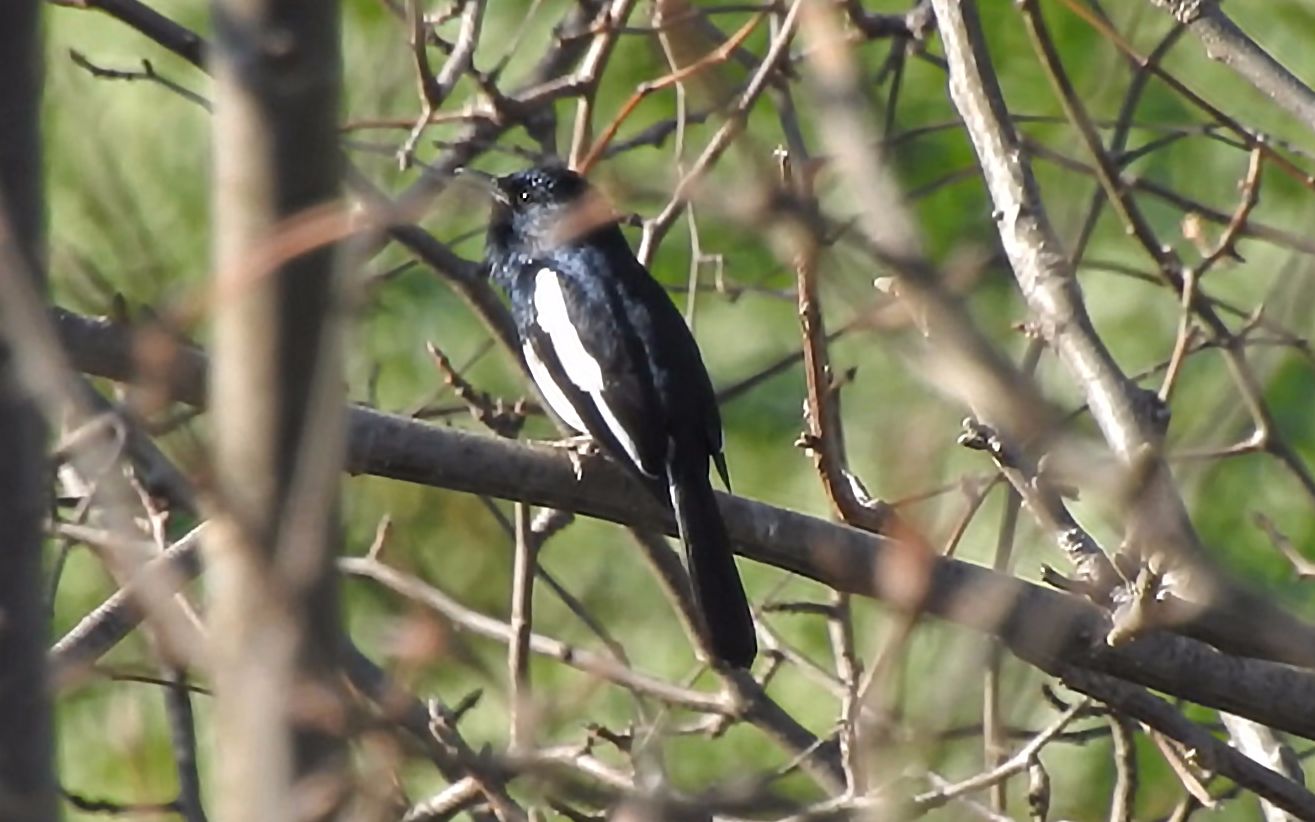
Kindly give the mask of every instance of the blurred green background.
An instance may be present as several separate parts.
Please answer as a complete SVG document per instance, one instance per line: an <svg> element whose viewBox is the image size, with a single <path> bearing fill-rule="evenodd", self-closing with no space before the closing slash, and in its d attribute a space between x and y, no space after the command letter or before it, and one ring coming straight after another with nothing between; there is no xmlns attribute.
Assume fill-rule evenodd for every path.
<svg viewBox="0 0 1315 822"><path fill-rule="evenodd" d="M135 69L147 58L160 74L205 97L208 78L106 15L54 6L47 11L46 155L54 300L72 310L103 315L120 294L132 311L168 312L197 296L208 274L210 133L205 109L154 83L99 80L73 63L70 49L107 68ZM897 501L950 483L951 490L906 510L940 542L966 509L961 478L986 476L992 466L953 444L964 409L927 375L916 334L898 329L852 332L832 348L835 366L858 370L842 395L851 465L876 496ZM512 363L440 278L420 265L374 280L409 257L392 247L369 262L349 351L351 398L400 413L453 404L424 348L432 340L480 387L510 400L528 393ZM385 514L393 520L387 558L487 614L506 615L512 542L479 498L358 476L343 481L347 551L361 554ZM1307 555L1315 556L1313 502L1272 457L1248 455L1179 463L1180 483L1205 541L1230 568L1300 613L1315 617L1309 591L1251 520L1262 511ZM715 383L731 386L799 347L791 269L774 256L760 231L712 202L697 209L700 249L721 257L731 294L702 293L694 324ZM167 801L176 791L160 694L153 686L92 679L58 702L62 785L84 795L126 801ZM981 670L989 645L978 636L928 622L917 629L891 699L913 735L884 741L873 763L884 783L921 761L951 779L979 768L980 739L944 740L941 733L980 722ZM541 562L623 640L641 670L679 680L698 670L688 644L623 528L582 519L548 545ZM976 174L933 185L975 164L967 138L953 126L904 136L887 153L916 213L925 249L949 270L967 270L996 251L990 207ZM796 365L724 405L727 451L737 494L825 516L828 509L808 457L792 445L801 428L802 376ZM1109 265L1153 269L1105 209L1080 276L1096 326L1126 372L1139 373L1166 361L1177 331L1179 306L1167 290L1108 270ZM414 117L419 107L404 25L375 0L344 2L345 122ZM444 633L441 659L397 671L417 692L454 702L477 687L485 693L461 727L473 745L506 743L505 649L492 642ZM1315 330L1311 260L1282 247L1247 239L1239 247L1246 261L1221 265L1207 279L1210 292L1249 311L1264 303L1268 317L1302 338ZM1173 399L1172 449L1183 451L1227 445L1250 435L1250 423L1217 352L1190 358ZM1196 133L1137 161L1130 170L1227 213L1234 208L1247 153ZM543 739L580 740L585 719L621 729L636 718L633 698L556 664L535 660ZM673 735L662 746L673 781L689 791L782 765L784 755L751 727L738 726L720 739ZM1239 122L1312 152L1312 136L1184 37L1165 65ZM1127 62L1058 2L1042 2L1067 66L1094 117L1114 118L1131 79ZM1315 379L1311 361L1282 346L1249 348L1282 435L1308 463L1315 458ZM1012 5L986 1L981 12L1012 112L1050 118L1060 112ZM1055 818L1104 819L1112 777L1108 738L1047 748ZM1231 4L1228 12L1297 75L1315 82L1315 5ZM524 24L504 76L514 85L542 51L566 3L542 2L527 20L521 3L491 3L477 66L491 67ZM596 174L625 211L656 214L675 182L669 142L607 161ZM1009 273L996 258L968 280L963 303L980 327L1017 360L1025 342L1012 326L1027 318ZM353 637L382 664L420 613L366 583L347 581L345 610ZM954 121L941 68L916 58L905 68L891 136ZM665 61L650 36L623 36L599 93L596 122L606 124L639 82L665 74ZM856 255L838 252L823 261L826 319L836 328L872 305L875 271ZM455 186L435 202L421 224L465 257L481 256L484 204ZM75 550L62 576L53 608L57 636L114 590L92 555ZM828 734L838 713L836 694L790 664L771 683L770 694L815 733ZM1034 161L1055 228L1071 243L1096 188L1092 179ZM1253 220L1310 237L1315 197L1270 169ZM392 153L405 137L404 128L349 131L349 155L380 185L397 192L417 175L398 169ZM766 107L751 117L747 140L714 169L708 188L732 192L783 137ZM1204 122L1203 115L1161 84L1149 84L1130 146ZM1005 660L1005 716L1012 727L1038 728L1053 714L1032 668ZM1140 740L1143 771L1137 819L1166 815L1183 791L1152 746ZM824 600L820 586L743 561L746 584L758 601ZM831 669L825 625L815 617L772 615L767 622L786 644ZM652 271L684 305L692 242L682 219L661 248ZM1118 28L1145 54L1167 29L1167 17L1143 1L1110 7ZM997 488L966 530L958 556L990 564L1003 498ZM573 643L598 644L585 627L541 587L536 598L535 629ZM1015 553L1017 573L1034 580L1042 563L1063 566L1061 557L1024 514ZM1096 492L1075 505L1082 522L1111 549L1120 536L1113 502ZM856 603L859 646L868 661L895 624L883 607ZM1190 260L1199 256L1181 230L1182 211L1144 197L1158 234ZM180 463L200 470L207 425L199 417L165 440ZM1044 119L1020 125L1031 138L1085 161L1069 126ZM1077 407L1080 393L1062 367L1045 355L1037 377L1060 406ZM619 138L674 115L675 93L665 90L640 105ZM150 649L138 634L107 658L106 667L120 671L152 670ZM188 27L208 32L207 6L194 0L161 0L153 6ZM853 214L842 185L824 170L819 185L828 211L839 220ZM431 159L460 126L438 124L426 130L418 158ZM431 767L406 771L406 788L415 799L442 785ZM796 91L810 147L822 148L805 85ZM1256 819L1255 800L1229 802L1213 819ZM526 161L499 149L476 164L506 172ZM873 78L890 46L877 41L859 51ZM693 157L719 123L690 126L687 157ZM209 748L207 697L197 699L203 770ZM792 776L781 783L784 794L809 797L810 783ZM876 124L891 87L871 86ZM464 81L445 107L456 111L473 93ZM560 145L568 145L572 106L563 106ZM739 28L747 13L716 18L725 32ZM903 12L903 3L868 2L870 11ZM530 436L555 437L546 421L533 420ZM473 427L463 411L434 423ZM205 343L204 317L183 331ZM746 45L761 55L767 36L757 31ZM532 145L516 130L500 147Z"/></svg>

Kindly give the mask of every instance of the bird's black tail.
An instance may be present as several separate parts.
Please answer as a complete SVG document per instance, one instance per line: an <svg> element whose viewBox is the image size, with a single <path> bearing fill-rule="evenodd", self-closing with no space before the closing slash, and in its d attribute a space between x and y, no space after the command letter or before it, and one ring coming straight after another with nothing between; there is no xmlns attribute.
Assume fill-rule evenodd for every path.
<svg viewBox="0 0 1315 822"><path fill-rule="evenodd" d="M681 538L684 545L695 598L704 618L713 651L718 658L735 667L747 668L756 656L757 646L752 615L735 563L730 541L708 477L706 461L673 459L669 466L670 494Z"/></svg>

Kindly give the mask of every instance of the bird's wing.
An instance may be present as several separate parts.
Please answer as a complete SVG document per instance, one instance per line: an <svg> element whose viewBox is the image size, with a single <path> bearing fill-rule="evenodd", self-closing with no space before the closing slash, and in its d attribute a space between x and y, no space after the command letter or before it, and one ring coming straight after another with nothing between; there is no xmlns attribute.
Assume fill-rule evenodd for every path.
<svg viewBox="0 0 1315 822"><path fill-rule="evenodd" d="M715 393L697 344L683 316L664 289L625 246L624 252L629 264L620 267L617 279L627 296L625 304L630 307L630 322L637 330L636 339L642 341L647 361L652 364L655 392L667 415L668 431L683 442L697 441L706 454L711 457L726 488L730 490L729 477L722 451L723 443L720 415Z"/></svg>
<svg viewBox="0 0 1315 822"><path fill-rule="evenodd" d="M607 282L586 282L554 265L542 265L535 273L532 284L534 319L526 341L543 369L534 375L551 404L554 396L565 398L575 413L575 419L553 406L572 426L577 422L605 448L647 477L658 478L665 471L666 437L662 406L656 397L646 365L634 356L634 347L627 342L633 335L624 311L619 311L607 292Z"/></svg>

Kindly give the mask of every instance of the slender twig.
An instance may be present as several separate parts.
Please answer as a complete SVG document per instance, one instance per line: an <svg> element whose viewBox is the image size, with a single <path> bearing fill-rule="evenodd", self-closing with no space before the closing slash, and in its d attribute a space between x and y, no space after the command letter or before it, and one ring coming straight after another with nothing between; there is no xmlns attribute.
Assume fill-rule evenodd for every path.
<svg viewBox="0 0 1315 822"><path fill-rule="evenodd" d="M1279 551L1289 563L1298 577L1302 579L1310 579L1315 578L1315 561L1309 560L1298 551L1288 536L1278 529L1277 525L1267 516L1261 512L1255 512L1252 517L1254 524L1264 532L1269 540Z"/></svg>
<svg viewBox="0 0 1315 822"><path fill-rule="evenodd" d="M1151 727L1185 747L1195 763L1207 769L1226 776L1253 791L1265 800L1302 818L1315 817L1315 795L1286 777L1252 760L1192 722L1166 702L1143 689L1100 674L1071 670L1061 674L1066 684Z"/></svg>
<svg viewBox="0 0 1315 822"><path fill-rule="evenodd" d="M140 71L108 69L96 65L78 51L70 49L69 55L74 64L88 71L92 76L103 79L133 81L141 80L156 83L182 98L199 106L207 111L212 111L212 104L208 99L159 74L150 60L142 59Z"/></svg>
<svg viewBox="0 0 1315 822"><path fill-rule="evenodd" d="M1109 815L1110 822L1132 822L1139 781L1139 773L1134 735L1135 726L1125 718L1116 713L1109 716L1109 724L1113 746L1113 754L1116 776Z"/></svg>
<svg viewBox="0 0 1315 822"><path fill-rule="evenodd" d="M604 153L621 126L639 104L651 94L681 83L714 66L719 65L729 59L733 51L749 37L763 18L764 14L757 14L727 41L700 59L679 68L658 79L641 83L598 138L594 142L588 153L580 163L577 169L582 173L587 173Z"/></svg>
<svg viewBox="0 0 1315 822"><path fill-rule="evenodd" d="M68 7L98 10L110 15L198 68L204 68L210 47L208 43L200 36L138 0L52 0L55 4Z"/></svg>
<svg viewBox="0 0 1315 822"><path fill-rule="evenodd" d="M968 793L985 789L1013 775L1024 771L1046 745L1086 708L1089 700L1082 699L1076 701L1039 734L998 767L965 780L917 795L912 801L922 811L930 810Z"/></svg>
<svg viewBox="0 0 1315 822"><path fill-rule="evenodd" d="M532 702L529 659L532 619L533 583L537 561L538 545L531 528L530 506L518 502L515 507L515 552L510 620L511 640L508 644L508 667L510 682L510 744L512 750L523 750L532 746L534 724Z"/></svg>
<svg viewBox="0 0 1315 822"><path fill-rule="evenodd" d="M840 409L840 386L831 367L817 281L818 243L803 225L795 231L800 235L794 251L804 370L806 380L805 431L799 442L811 455L827 495L840 518L851 525L878 533L910 531L901 525L891 506L870 496L859 479L848 468ZM782 182L786 190L794 192L801 200L801 207L809 208L814 201L806 170L794 168L799 159L781 154Z"/></svg>
<svg viewBox="0 0 1315 822"><path fill-rule="evenodd" d="M201 793L201 785L197 762L197 741L190 689L185 671L174 670L169 672L170 682L164 693L171 730L171 738L179 785L179 795L177 803L185 822L205 822L206 818Z"/></svg>
<svg viewBox="0 0 1315 822"><path fill-rule="evenodd" d="M743 129L749 112L762 93L766 90L769 80L787 52L794 35L800 12L805 3L801 0L793 0L788 13L762 62L739 97L727 112L725 121L681 179L667 204L657 216L645 221L643 235L638 255L642 262L651 263L657 247L680 215L699 183Z"/></svg>
<svg viewBox="0 0 1315 822"><path fill-rule="evenodd" d="M1315 177L1266 144L1253 130L1247 128L1193 91L1161 65L1151 62L1142 56L1105 21L1100 19L1091 11L1074 0L1061 0L1066 7L1103 36L1129 58L1152 73L1180 96L1207 113L1217 122L1240 138L1248 148L1260 148L1277 167L1307 189L1315 189Z"/></svg>
<svg viewBox="0 0 1315 822"><path fill-rule="evenodd" d="M528 647L534 653L544 655L638 693L692 710L714 713L724 713L732 709L723 700L689 689L681 688L629 669L611 659L536 633L530 633ZM476 612L415 577L397 571L379 562L363 558L343 558L339 564L344 573L370 579L429 608L450 620L461 629L509 644L515 641L516 632L508 623Z"/></svg>

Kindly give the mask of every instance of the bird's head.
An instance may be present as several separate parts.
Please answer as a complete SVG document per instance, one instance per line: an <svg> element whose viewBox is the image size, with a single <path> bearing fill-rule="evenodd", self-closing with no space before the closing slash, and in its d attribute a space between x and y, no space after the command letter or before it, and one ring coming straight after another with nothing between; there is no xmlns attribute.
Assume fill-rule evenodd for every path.
<svg viewBox="0 0 1315 822"><path fill-rule="evenodd" d="M488 236L489 250L494 253L522 252L531 254L572 242L592 232L601 226L614 224L616 217L610 207L583 176L562 166L549 165L535 167L500 177L482 177L492 196L493 203Z"/></svg>

